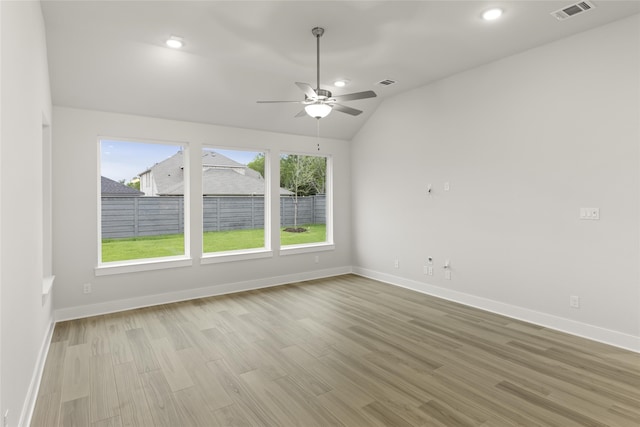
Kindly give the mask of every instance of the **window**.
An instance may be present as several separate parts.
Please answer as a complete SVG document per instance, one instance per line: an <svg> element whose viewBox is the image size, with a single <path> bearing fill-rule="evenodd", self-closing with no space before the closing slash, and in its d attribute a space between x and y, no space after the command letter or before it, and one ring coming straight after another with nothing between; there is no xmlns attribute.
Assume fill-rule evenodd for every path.
<svg viewBox="0 0 640 427"><path fill-rule="evenodd" d="M256 249L266 249L268 245L265 230L266 218L264 213L268 214L268 208L265 212L265 194L268 190L264 176L265 153L261 152L204 148L202 154L203 224L203 253L208 254L235 251L247 252Z"/></svg>
<svg viewBox="0 0 640 427"><path fill-rule="evenodd" d="M169 257L183 257L189 253L185 251L185 223L188 217L185 213L185 196L188 192L184 185L189 182L185 178L186 153L183 145L176 144L141 142L102 139L100 143L100 244L99 252L101 263L118 263Z"/></svg>
<svg viewBox="0 0 640 427"><path fill-rule="evenodd" d="M280 158L280 187L282 188L280 201L281 233L280 231L281 246L305 245L323 243L332 243L330 212L327 208L330 204L330 162L328 157L296 154L282 154Z"/></svg>

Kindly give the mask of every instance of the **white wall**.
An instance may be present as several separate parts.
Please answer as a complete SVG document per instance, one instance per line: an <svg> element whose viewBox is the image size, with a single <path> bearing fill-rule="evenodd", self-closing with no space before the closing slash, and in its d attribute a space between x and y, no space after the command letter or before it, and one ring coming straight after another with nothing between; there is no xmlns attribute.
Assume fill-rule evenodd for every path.
<svg viewBox="0 0 640 427"><path fill-rule="evenodd" d="M1 411L9 410L8 425L13 426L26 422L34 397L52 326L51 298L42 296L43 261L42 204L42 117L51 118L51 104L43 20L39 2L0 2L1 16L1 96L0 119L1 123L0 192L1 196L0 231L2 238L2 250L0 256L1 328Z"/></svg>
<svg viewBox="0 0 640 427"><path fill-rule="evenodd" d="M353 141L352 152L353 261L357 272L430 293L631 348L640 349L639 195L640 87L640 18L635 16L465 72L384 101ZM579 207L600 207L601 221L587 221L578 219ZM434 276L422 274L427 256L435 257ZM451 259L452 279L445 281L443 265L445 259ZM569 296L580 296L581 308L569 308ZM433 184L433 195L426 197L427 184ZM450 192L443 191L444 182L450 182ZM399 259L399 269L394 268L393 259Z"/></svg>
<svg viewBox="0 0 640 427"><path fill-rule="evenodd" d="M351 243L349 222L350 186L342 184L349 181L349 149L347 141L320 139L321 152L317 151L318 139L313 138L208 125L59 107L54 107L54 263L56 278L55 308L58 319L82 316L143 305L269 285L347 272L351 265ZM196 257L191 267L95 277L98 254L97 203L98 136L185 142L193 153L190 167L197 171L201 169L199 153L205 143L234 148L264 148L269 150L276 166L280 151L328 154L333 156L335 185L334 192L334 230L335 250L317 253L280 256L276 251L271 258L201 265ZM197 255L201 247L201 199L192 200L191 222L194 238L190 245L192 254ZM191 183L192 194L201 194L201 180L197 173ZM277 175L272 181L273 203L279 202ZM92 294L82 294L83 283L92 283ZM272 227L278 234L277 218L272 218ZM315 263L315 255L320 255L320 263Z"/></svg>

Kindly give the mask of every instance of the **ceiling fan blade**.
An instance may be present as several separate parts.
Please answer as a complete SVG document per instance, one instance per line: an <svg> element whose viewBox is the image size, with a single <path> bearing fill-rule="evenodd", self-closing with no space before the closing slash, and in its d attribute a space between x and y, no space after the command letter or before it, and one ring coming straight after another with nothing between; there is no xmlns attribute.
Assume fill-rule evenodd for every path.
<svg viewBox="0 0 640 427"><path fill-rule="evenodd" d="M360 92L342 95L334 96L331 98L337 101L348 101L361 99L372 98L377 96L375 92L371 91L363 91L365 92Z"/></svg>
<svg viewBox="0 0 640 427"><path fill-rule="evenodd" d="M331 104L333 109L339 111L343 113L349 114L353 116L356 116L362 113L363 111L349 107L343 105L337 104Z"/></svg>
<svg viewBox="0 0 640 427"><path fill-rule="evenodd" d="M257 103L302 103L302 101L257 101Z"/></svg>
<svg viewBox="0 0 640 427"><path fill-rule="evenodd" d="M303 91L308 98L315 99L317 98L317 95L313 88L308 84L306 83L296 82L295 84Z"/></svg>
<svg viewBox="0 0 640 427"><path fill-rule="evenodd" d="M302 109L304 110L302 110L293 117L298 118L302 117L307 116L306 110Z"/></svg>

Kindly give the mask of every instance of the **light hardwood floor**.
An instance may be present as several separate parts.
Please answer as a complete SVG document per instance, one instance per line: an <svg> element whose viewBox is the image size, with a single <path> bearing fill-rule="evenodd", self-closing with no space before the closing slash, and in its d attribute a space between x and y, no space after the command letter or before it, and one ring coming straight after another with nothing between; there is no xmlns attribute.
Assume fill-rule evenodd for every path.
<svg viewBox="0 0 640 427"><path fill-rule="evenodd" d="M208 298L65 322L56 325L33 418L32 426L323 426L631 426L640 426L640 355L356 276L349 275L226 296Z"/></svg>

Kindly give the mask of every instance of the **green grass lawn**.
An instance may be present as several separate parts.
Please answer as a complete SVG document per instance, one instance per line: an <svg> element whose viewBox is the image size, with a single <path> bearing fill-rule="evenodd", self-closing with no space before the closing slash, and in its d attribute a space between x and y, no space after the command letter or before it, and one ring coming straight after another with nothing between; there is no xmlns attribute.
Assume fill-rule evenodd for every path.
<svg viewBox="0 0 640 427"><path fill-rule="evenodd" d="M184 240L183 235L164 235L134 238L114 239L102 239L102 262L106 262L184 255ZM203 251L207 253L245 249L260 248L264 246L264 229L251 229L249 230L239 230L215 232L205 232L203 236ZM326 241L326 226L322 224L303 225L308 231L300 233L292 233L281 231L281 246L322 242Z"/></svg>

